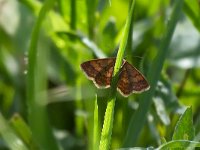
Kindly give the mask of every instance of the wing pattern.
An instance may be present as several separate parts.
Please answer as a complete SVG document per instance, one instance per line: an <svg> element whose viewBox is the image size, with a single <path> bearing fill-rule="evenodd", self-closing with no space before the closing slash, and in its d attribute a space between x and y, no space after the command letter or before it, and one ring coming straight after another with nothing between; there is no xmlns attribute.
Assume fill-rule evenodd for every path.
<svg viewBox="0 0 200 150"><path fill-rule="evenodd" d="M87 77L94 82L95 85L99 88L106 88L110 87L111 78L112 78L113 69L115 62L116 59L114 58L106 58L104 59L96 59L85 62L81 64L81 66L82 70L86 73Z"/></svg>
<svg viewBox="0 0 200 150"><path fill-rule="evenodd" d="M130 95L132 93L140 93L149 89L150 87L147 81L143 75L134 67L125 60L123 60L122 68L121 69L119 73L119 79L117 85L117 89L122 95L126 97ZM106 58L102 59L96 59L88 61L85 62L81 64L81 68L89 79L93 81L95 85L99 88L106 88L110 87L112 76L116 58Z"/></svg>
<svg viewBox="0 0 200 150"><path fill-rule="evenodd" d="M121 71L119 75L119 79L117 87L118 91L124 96L126 97L130 95L132 93L140 93L149 89L149 85L147 81L143 75L134 67L126 61L122 67Z"/></svg>

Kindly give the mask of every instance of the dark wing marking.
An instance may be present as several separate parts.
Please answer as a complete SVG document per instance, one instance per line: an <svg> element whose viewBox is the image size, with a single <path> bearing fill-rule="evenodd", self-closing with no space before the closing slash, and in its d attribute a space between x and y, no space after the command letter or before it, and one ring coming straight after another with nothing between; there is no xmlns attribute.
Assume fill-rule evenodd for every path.
<svg viewBox="0 0 200 150"><path fill-rule="evenodd" d="M111 78L112 78L113 69L115 62L116 59L114 58L105 58L103 59L96 59L88 61L85 62L81 64L81 67L82 69L90 80L92 80L97 87L100 88L106 88L110 87Z"/></svg>
<svg viewBox="0 0 200 150"><path fill-rule="evenodd" d="M118 91L124 96L126 97L130 95L132 93L140 93L149 89L150 87L147 81L143 75L134 67L126 61L122 67L121 71L119 75L119 79L117 87Z"/></svg>

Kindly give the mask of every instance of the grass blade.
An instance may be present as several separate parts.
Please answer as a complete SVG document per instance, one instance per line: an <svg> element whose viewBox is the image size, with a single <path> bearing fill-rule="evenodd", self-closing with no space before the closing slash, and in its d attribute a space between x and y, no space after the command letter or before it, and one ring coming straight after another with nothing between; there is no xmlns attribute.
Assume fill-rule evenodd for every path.
<svg viewBox="0 0 200 150"><path fill-rule="evenodd" d="M200 142L185 140L173 140L175 141L171 141L166 143L162 145L158 148L155 150L159 150L174 149L174 148L181 149L185 149L186 147L189 148L189 147L193 149L195 147L200 147Z"/></svg>
<svg viewBox="0 0 200 150"><path fill-rule="evenodd" d="M93 150L96 149L96 146L99 145L99 125L98 110L97 95L95 96L95 100L94 115L94 122L93 137Z"/></svg>
<svg viewBox="0 0 200 150"><path fill-rule="evenodd" d="M27 82L27 103L29 111L29 116L28 117L31 129L34 137L43 149L55 150L59 149L53 135L49 124L47 112L46 108L44 104L46 103L46 86L47 82L46 71L46 65L47 61L46 57L47 53L45 50L41 51L37 51L37 43L39 36L39 32L43 21L47 13L52 7L54 3L54 0L49 0L51 1L46 1L40 11L39 16L37 20L33 30L30 44L28 57L29 61L28 67Z"/></svg>
<svg viewBox="0 0 200 150"><path fill-rule="evenodd" d="M111 137L113 125L114 113L114 109L116 97L115 95L116 91L116 84L118 79L117 75L121 66L127 42L130 29L131 21L135 4L135 0L133 0L132 3L131 7L130 12L126 21L126 22L123 34L122 40L120 44L119 50L117 56L114 69L113 76L111 84L111 93L107 103L107 106L104 118L103 128L102 130L100 144L99 149L101 150L105 150L109 149L111 141Z"/></svg>
<svg viewBox="0 0 200 150"><path fill-rule="evenodd" d="M181 139L188 140L193 140L195 135L195 130L193 124L192 112L192 108L190 107L188 108L187 108L183 115L180 118L176 125L173 135L172 139L175 140L183 140Z"/></svg>
<svg viewBox="0 0 200 150"><path fill-rule="evenodd" d="M14 129L17 134L26 145L28 146L29 150L36 150L34 149L40 150L40 149L36 142L33 140L32 133L30 130L30 129L21 117L22 116L20 116L17 114L15 114L11 119L10 123L12 128L13 129Z"/></svg>
<svg viewBox="0 0 200 150"><path fill-rule="evenodd" d="M0 112L0 133L2 136L2 137L7 144L10 149L13 150L28 150L28 149L21 139L15 134L14 130L12 130L12 129L9 125L5 119Z"/></svg>
<svg viewBox="0 0 200 150"><path fill-rule="evenodd" d="M168 48L177 23L180 15L182 11L183 0L176 0L175 3L174 8L172 12L171 17L168 23L166 32L161 42L161 44L157 55L148 73L148 78L151 86L150 90L142 95L141 95L138 109L132 117L128 128L126 136L124 141L124 145L125 147L134 145L136 142L144 124L146 119L145 115L146 116L152 102L152 98L158 81L160 76L161 71L164 63L164 61L168 52Z"/></svg>

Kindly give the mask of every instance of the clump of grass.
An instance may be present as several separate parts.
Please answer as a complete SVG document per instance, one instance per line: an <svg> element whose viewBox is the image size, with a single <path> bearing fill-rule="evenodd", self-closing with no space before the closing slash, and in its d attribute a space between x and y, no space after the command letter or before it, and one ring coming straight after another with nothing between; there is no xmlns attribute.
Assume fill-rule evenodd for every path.
<svg viewBox="0 0 200 150"><path fill-rule="evenodd" d="M199 66L198 62L199 52L199 34L193 34L199 31L199 12L198 1L185 0L167 1L132 1L131 6L128 1L84 0L86 1L64 0L57 1L51 0L41 1L25 0L13 1L1 0L0 7L1 16L0 23L0 136L0 149L51 149L103 149L128 147L133 148L138 145L153 146L159 150L176 148L191 149L195 147L200 147L198 134L200 130L198 97L199 93ZM128 100L119 96L116 101L116 89L117 73L121 65L125 50L129 56L146 56L142 65L145 71L148 70L148 79L151 85L151 90L140 95L131 95ZM94 88L85 79L79 67L82 62L89 59L115 56L115 50L120 42L112 84L111 94L102 98L100 93L96 98ZM176 26L181 13L182 18L177 27L181 26L181 33L174 39L169 52L169 45L172 39ZM23 62L24 52L28 54L28 74L22 74L25 67ZM134 2L136 3L134 19L134 30L130 22L133 14ZM173 5L173 9L169 19L165 18ZM181 64L186 58L190 67ZM132 63L137 67L138 61L132 59ZM153 101L155 107L150 107L153 99L158 101ZM12 15L7 15L7 7ZM165 30L165 20L169 20ZM169 60L165 63L167 52ZM187 76L182 79L183 71ZM130 6L129 16L126 12ZM184 108L190 104L194 107ZM160 136L173 140L168 141ZM177 98L174 91L178 91ZM180 100L183 105L178 105ZM105 95L107 91L102 90ZM102 130L99 128L104 124ZM189 75L186 70L190 70ZM194 129L197 134L195 137ZM186 37L190 37L182 41Z"/></svg>

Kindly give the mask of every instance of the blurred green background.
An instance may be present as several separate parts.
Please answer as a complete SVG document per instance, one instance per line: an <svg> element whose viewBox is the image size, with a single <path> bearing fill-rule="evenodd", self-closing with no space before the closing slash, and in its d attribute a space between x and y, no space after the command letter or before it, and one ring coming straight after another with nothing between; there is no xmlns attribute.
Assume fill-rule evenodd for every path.
<svg viewBox="0 0 200 150"><path fill-rule="evenodd" d="M93 131L93 118L95 95L97 94L99 113L99 131L101 131L102 124L108 90L98 90L84 75L80 69L80 64L85 61L96 58L115 57L122 36L122 32L128 12L130 4L130 0L56 0L58 1L49 0L50 9L44 18L42 18L42 24L36 44L31 46L30 42L33 40L33 30L37 23L39 12L45 3L43 0L0 0L0 150L13 149L92 149ZM162 71L153 99L153 103L147 116L147 121L143 127L139 137L133 146L149 147L150 146L156 147L161 144L161 137L165 137L168 142L171 138L178 117L184 112L186 106L192 106L195 130L196 134L200 134L200 69L200 1L194 0L185 0L180 19L176 27ZM145 75L149 71L149 67L157 53L164 32L165 32L174 1L172 0L156 0L152 1L144 0L136 0L132 27L126 49L125 59L137 68ZM114 124L112 138L112 149L122 147L131 116L138 107L138 95L132 94L129 98L124 98L118 94L116 103ZM32 64L35 70L32 76L27 77L28 71L28 64ZM35 60L29 52L34 45L37 50Z"/></svg>

